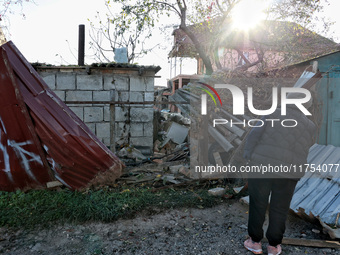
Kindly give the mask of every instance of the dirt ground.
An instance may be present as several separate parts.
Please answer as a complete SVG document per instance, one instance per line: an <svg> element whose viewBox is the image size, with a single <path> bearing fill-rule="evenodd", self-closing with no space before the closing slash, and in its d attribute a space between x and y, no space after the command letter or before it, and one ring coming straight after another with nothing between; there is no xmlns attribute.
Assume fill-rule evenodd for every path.
<svg viewBox="0 0 340 255"><path fill-rule="evenodd" d="M228 255L241 254L253 254L243 249L243 242L246 238L247 232L246 228L248 213L248 206L236 201L230 201L212 208L171 210L163 212L142 213L133 219L121 220L111 223L91 223L79 225L57 225L52 228L28 231L24 230L13 231L0 227L0 253L8 255L39 254L50 255L55 254L59 255L80 254L90 255L99 254L190 254L224 254ZM286 237L296 238L325 239L325 235L321 233L314 233L318 226L300 219L296 216L290 215L287 224ZM314 248L284 245L282 254L291 254L298 255L313 254L317 255L328 254L340 254L340 249ZM266 244L263 244L265 255L266 253Z"/></svg>

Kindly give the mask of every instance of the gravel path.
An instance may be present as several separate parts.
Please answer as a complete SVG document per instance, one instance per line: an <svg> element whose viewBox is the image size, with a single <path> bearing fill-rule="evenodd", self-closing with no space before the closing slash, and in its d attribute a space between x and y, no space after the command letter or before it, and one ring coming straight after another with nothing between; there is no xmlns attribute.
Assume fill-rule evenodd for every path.
<svg viewBox="0 0 340 255"><path fill-rule="evenodd" d="M243 242L246 238L247 232L246 228L248 212L248 207L238 202L230 202L211 208L170 210L166 212L153 213L153 215L143 213L134 219L117 221L113 223L91 223L79 225L62 225L47 229L29 231L21 230L14 232L0 227L0 254L13 255L38 254L52 255L87 254L91 255L98 254L184 254L225 254L229 255L240 254L253 254L243 249ZM311 230L319 227L290 215L287 225L286 237L299 238L302 234L305 238L318 239L326 238L322 233L317 234ZM286 245L282 254L291 254L298 255L313 254L317 255L328 254L340 254L340 250L291 246Z"/></svg>

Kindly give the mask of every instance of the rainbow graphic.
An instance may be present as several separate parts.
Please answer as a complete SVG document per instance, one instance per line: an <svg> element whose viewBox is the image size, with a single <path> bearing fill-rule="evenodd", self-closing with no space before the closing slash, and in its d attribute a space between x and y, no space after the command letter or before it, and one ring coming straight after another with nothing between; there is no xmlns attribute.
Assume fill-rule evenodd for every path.
<svg viewBox="0 0 340 255"><path fill-rule="evenodd" d="M215 104L215 106L217 106L217 102L216 102L215 98L212 93L208 90L209 89L214 93L217 97L222 107L222 101L219 95L215 89L211 86L207 84L202 82L197 82L200 84L208 88L207 89L203 88L199 87L198 88L205 92L211 97ZM202 94L201 97L201 113L202 115L206 115L207 113L207 99L206 94Z"/></svg>

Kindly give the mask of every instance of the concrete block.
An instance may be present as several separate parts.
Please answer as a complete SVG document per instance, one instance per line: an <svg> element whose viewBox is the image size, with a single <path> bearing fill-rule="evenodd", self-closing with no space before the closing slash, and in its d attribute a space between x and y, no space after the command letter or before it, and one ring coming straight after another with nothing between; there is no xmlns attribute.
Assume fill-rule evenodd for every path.
<svg viewBox="0 0 340 255"><path fill-rule="evenodd" d="M130 92L130 101L133 102L141 102L145 101L142 99L144 99L143 92Z"/></svg>
<svg viewBox="0 0 340 255"><path fill-rule="evenodd" d="M92 132L94 135L96 132L96 127L95 123L86 123L85 121L85 123Z"/></svg>
<svg viewBox="0 0 340 255"><path fill-rule="evenodd" d="M153 146L153 137L146 137L142 136L144 137L131 137L130 140L131 145L138 146L143 146L147 147L148 146L152 148Z"/></svg>
<svg viewBox="0 0 340 255"><path fill-rule="evenodd" d="M110 123L108 122L104 122L100 123L96 123L96 134L98 138L109 138L110 136Z"/></svg>
<svg viewBox="0 0 340 255"><path fill-rule="evenodd" d="M129 77L127 76L118 76L108 75L104 75L104 90L110 90L114 89L118 91L129 91Z"/></svg>
<svg viewBox="0 0 340 255"><path fill-rule="evenodd" d="M128 92L116 91L115 96L115 101L132 101L128 98L130 98L130 93Z"/></svg>
<svg viewBox="0 0 340 255"><path fill-rule="evenodd" d="M83 122L84 120L84 107L80 107L82 106L78 107L69 107Z"/></svg>
<svg viewBox="0 0 340 255"><path fill-rule="evenodd" d="M154 101L154 93L152 92L145 92L144 95L144 100L147 101Z"/></svg>
<svg viewBox="0 0 340 255"><path fill-rule="evenodd" d="M146 90L146 86L147 78L145 77L130 77L130 91L135 91L144 92Z"/></svg>
<svg viewBox="0 0 340 255"><path fill-rule="evenodd" d="M76 87L76 81L75 74L65 73L57 73L56 80L56 89L61 90L74 90Z"/></svg>
<svg viewBox="0 0 340 255"><path fill-rule="evenodd" d="M77 82L76 82L78 91L79 90L103 90L103 83L102 76L100 75L90 75L84 74L86 75L77 75Z"/></svg>
<svg viewBox="0 0 340 255"><path fill-rule="evenodd" d="M146 82L146 91L149 92L154 92L154 78L148 77Z"/></svg>
<svg viewBox="0 0 340 255"><path fill-rule="evenodd" d="M93 91L93 101L109 101L111 100L110 96L110 92L108 91Z"/></svg>
<svg viewBox="0 0 340 255"><path fill-rule="evenodd" d="M56 88L56 78L55 74L46 73L42 73L40 74L45 83L53 90L57 89Z"/></svg>
<svg viewBox="0 0 340 255"><path fill-rule="evenodd" d="M52 91L63 101L65 101L66 98L65 93L66 95L65 91Z"/></svg>
<svg viewBox="0 0 340 255"><path fill-rule="evenodd" d="M66 101L92 101L92 91L66 91Z"/></svg>
<svg viewBox="0 0 340 255"><path fill-rule="evenodd" d="M128 133L130 129L129 125L123 122L116 122L115 125L115 141L117 141L124 137L128 137Z"/></svg>
<svg viewBox="0 0 340 255"><path fill-rule="evenodd" d="M154 112L153 108L140 108L134 107L136 108L131 108L130 113L130 120L133 122L152 122L153 120Z"/></svg>
<svg viewBox="0 0 340 255"><path fill-rule="evenodd" d="M143 135L146 136L153 136L153 122L150 122L142 124L145 126L143 127L144 129Z"/></svg>
<svg viewBox="0 0 340 255"><path fill-rule="evenodd" d="M110 113L110 106L104 106L104 121L109 122L110 122L111 118Z"/></svg>
<svg viewBox="0 0 340 255"><path fill-rule="evenodd" d="M125 108L119 107L115 107L115 121L118 122L125 122L127 120L128 116L128 111L126 107Z"/></svg>
<svg viewBox="0 0 340 255"><path fill-rule="evenodd" d="M132 122L130 125L130 135L133 137L138 137L143 136L143 123L138 123Z"/></svg>
<svg viewBox="0 0 340 255"><path fill-rule="evenodd" d="M87 122L102 122L104 118L103 117L103 107L84 107L84 121Z"/></svg>
<svg viewBox="0 0 340 255"><path fill-rule="evenodd" d="M110 147L110 137L103 137L105 138L101 138L102 143L106 146L109 147Z"/></svg>

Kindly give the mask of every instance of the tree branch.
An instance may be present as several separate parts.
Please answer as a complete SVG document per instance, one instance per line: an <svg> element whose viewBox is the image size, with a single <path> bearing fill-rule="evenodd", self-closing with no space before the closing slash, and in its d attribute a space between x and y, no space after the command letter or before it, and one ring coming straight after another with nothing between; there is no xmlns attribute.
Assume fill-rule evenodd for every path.
<svg viewBox="0 0 340 255"><path fill-rule="evenodd" d="M224 13L225 12L221 5L220 6L219 0L216 0L216 2L217 6L221 13Z"/></svg>
<svg viewBox="0 0 340 255"><path fill-rule="evenodd" d="M262 62L263 60L263 55L258 55L258 60L254 62L252 62L252 63L248 61L248 63L237 68L235 68L235 71L245 71L251 67L256 65Z"/></svg>
<svg viewBox="0 0 340 255"><path fill-rule="evenodd" d="M168 3L159 1L156 1L155 0L154 5L157 4L163 4L169 7L175 11L180 17L181 14L179 10L178 10L172 5Z"/></svg>
<svg viewBox="0 0 340 255"><path fill-rule="evenodd" d="M244 55L242 51L236 48L235 49L241 58L245 61L247 65L251 64L249 61Z"/></svg>
<svg viewBox="0 0 340 255"><path fill-rule="evenodd" d="M206 72L208 75L212 74L213 71L212 66L210 59L206 53L206 52L199 41L197 39L195 35L185 26L181 26L180 28L186 33L193 43L200 57L201 57L206 68Z"/></svg>

